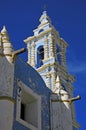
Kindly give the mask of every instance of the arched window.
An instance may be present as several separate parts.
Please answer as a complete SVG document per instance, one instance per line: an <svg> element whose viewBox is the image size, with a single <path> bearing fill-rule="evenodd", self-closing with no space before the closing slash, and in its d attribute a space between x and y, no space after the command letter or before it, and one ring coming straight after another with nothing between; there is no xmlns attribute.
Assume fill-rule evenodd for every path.
<svg viewBox="0 0 86 130"><path fill-rule="evenodd" d="M40 33L44 31L42 28L39 32Z"/></svg>
<svg viewBox="0 0 86 130"><path fill-rule="evenodd" d="M43 61L42 61L44 58L44 50L43 46L39 46L37 50L37 68L43 65Z"/></svg>

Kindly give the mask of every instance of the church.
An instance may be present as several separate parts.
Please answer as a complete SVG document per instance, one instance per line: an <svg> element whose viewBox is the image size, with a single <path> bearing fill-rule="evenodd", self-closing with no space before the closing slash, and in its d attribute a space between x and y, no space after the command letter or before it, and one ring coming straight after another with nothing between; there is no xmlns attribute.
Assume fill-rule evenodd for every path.
<svg viewBox="0 0 86 130"><path fill-rule="evenodd" d="M19 50L14 51L12 44L11 44L9 36L5 27L1 30L0 35L0 130L78 130L80 126L77 122L76 119L76 115L74 105L74 101L75 101L81 98L78 96L74 97L73 93L74 87L73 88L74 77L68 72L66 62L66 51L68 44L63 38L61 38L58 32L54 27L46 11L44 11L39 20L40 24L38 26L34 31L33 29L33 36L31 36L27 37L24 41L27 49L23 48ZM19 56L19 54L24 52L27 51L28 53L28 60L26 64Z"/></svg>

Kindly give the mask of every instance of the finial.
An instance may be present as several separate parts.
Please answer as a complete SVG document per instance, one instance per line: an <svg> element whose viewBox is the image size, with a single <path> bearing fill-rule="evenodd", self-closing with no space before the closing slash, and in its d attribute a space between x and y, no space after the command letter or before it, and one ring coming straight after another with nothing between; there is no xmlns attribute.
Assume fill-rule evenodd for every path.
<svg viewBox="0 0 86 130"><path fill-rule="evenodd" d="M43 13L40 18L39 21L42 23L40 24L48 23L46 22L51 23L51 21L48 15L47 16L47 11L43 11Z"/></svg>
<svg viewBox="0 0 86 130"><path fill-rule="evenodd" d="M1 31L2 35L4 33L8 33L7 32L5 25L4 25L2 30Z"/></svg>
<svg viewBox="0 0 86 130"><path fill-rule="evenodd" d="M5 26L3 26L3 29L1 31L2 37L2 41L3 43L8 42L9 42L9 35L8 34Z"/></svg>
<svg viewBox="0 0 86 130"><path fill-rule="evenodd" d="M47 14L47 11L43 11L43 14Z"/></svg>
<svg viewBox="0 0 86 130"><path fill-rule="evenodd" d="M45 14L46 16L47 12L46 9L47 11L47 7L46 3L44 3L43 8L43 14Z"/></svg>
<svg viewBox="0 0 86 130"><path fill-rule="evenodd" d="M60 77L58 76L57 75L56 82L60 82Z"/></svg>

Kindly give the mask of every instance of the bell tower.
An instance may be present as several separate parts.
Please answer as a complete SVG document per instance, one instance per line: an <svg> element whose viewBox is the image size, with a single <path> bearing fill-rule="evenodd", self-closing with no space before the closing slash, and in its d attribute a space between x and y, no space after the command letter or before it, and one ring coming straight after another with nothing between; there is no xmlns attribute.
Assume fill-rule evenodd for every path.
<svg viewBox="0 0 86 130"><path fill-rule="evenodd" d="M79 128L79 126L77 122L76 124L76 120L74 108L74 104L72 102L70 106L70 102L69 104L71 98L73 97L73 88L72 84L74 81L74 77L68 73L66 63L66 49L68 45L66 41L62 38L61 38L59 34L56 30L52 24L50 19L46 12L47 11L44 11L39 20L40 23L37 29L33 30L34 34L35 35L31 36L24 40L24 41L27 45L28 53L28 59L27 63L34 67L33 68L37 70L43 79L46 84L46 86L55 94L51 96L51 115L53 115L51 121L51 129L54 130L58 129L59 130L71 130ZM56 113L58 114L55 114Z"/></svg>
<svg viewBox="0 0 86 130"><path fill-rule="evenodd" d="M33 31L34 32L34 36L28 38L23 41L26 43L27 43L28 55L28 63L36 69L40 74L44 80L48 88L50 88L52 90L56 89L55 88L55 83L57 75L62 71L66 73L66 56L65 56L67 44L62 38L60 38L59 34L56 30L51 23L51 21L49 17L46 12L45 10L39 20L40 22L40 26L39 24L38 28Z"/></svg>

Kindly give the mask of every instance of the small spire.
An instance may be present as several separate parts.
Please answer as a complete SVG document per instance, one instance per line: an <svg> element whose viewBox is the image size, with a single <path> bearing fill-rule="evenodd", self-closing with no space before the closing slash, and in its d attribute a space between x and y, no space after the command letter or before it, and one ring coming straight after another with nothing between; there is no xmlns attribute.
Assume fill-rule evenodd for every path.
<svg viewBox="0 0 86 130"><path fill-rule="evenodd" d="M2 37L2 41L3 43L8 42L9 42L9 36L5 26L3 26L3 29L1 31Z"/></svg>
<svg viewBox="0 0 86 130"><path fill-rule="evenodd" d="M47 11L43 11L43 15L47 15Z"/></svg>
<svg viewBox="0 0 86 130"><path fill-rule="evenodd" d="M5 25L4 25L2 30L1 31L2 35L4 33L8 33L7 32Z"/></svg>
<svg viewBox="0 0 86 130"><path fill-rule="evenodd" d="M60 84L60 79L59 75L57 75L56 82L56 87L54 91L59 94L61 89L62 89L61 82Z"/></svg>
<svg viewBox="0 0 86 130"><path fill-rule="evenodd" d="M9 55L11 58L12 51L13 53L13 48L9 38L9 36L5 26L3 26L3 29L1 31L2 40L3 48L3 54L8 58L9 62L11 59L9 59Z"/></svg>
<svg viewBox="0 0 86 130"><path fill-rule="evenodd" d="M58 76L57 75L56 82L60 82L60 77Z"/></svg>
<svg viewBox="0 0 86 130"><path fill-rule="evenodd" d="M51 23L51 21L48 15L47 16L47 11L43 11L43 13L40 18L39 20L41 23L42 24L47 23L45 22Z"/></svg>

